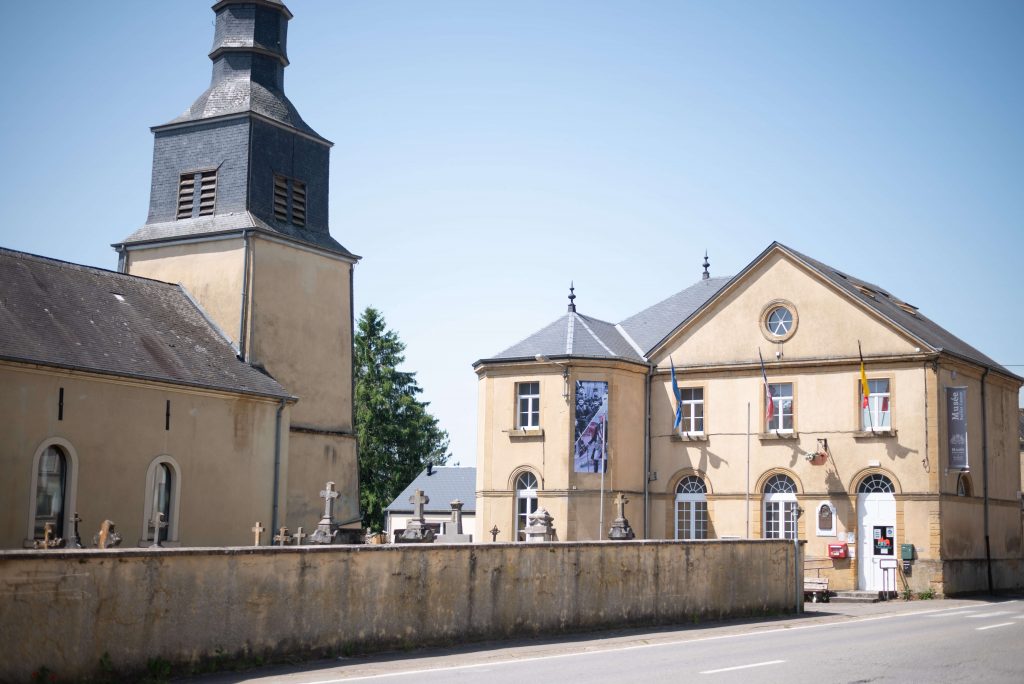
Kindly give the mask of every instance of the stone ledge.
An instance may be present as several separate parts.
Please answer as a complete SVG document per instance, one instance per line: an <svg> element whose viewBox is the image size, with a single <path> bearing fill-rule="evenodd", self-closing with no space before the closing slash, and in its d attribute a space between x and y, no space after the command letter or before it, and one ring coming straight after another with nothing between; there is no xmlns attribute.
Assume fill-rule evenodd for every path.
<svg viewBox="0 0 1024 684"><path fill-rule="evenodd" d="M522 428L512 429L507 431L510 440L514 441L535 440L543 440L544 434L543 428Z"/></svg>
<svg viewBox="0 0 1024 684"><path fill-rule="evenodd" d="M857 440L876 438L895 438L899 435L896 429L888 429L886 430L874 430L860 431L853 433L853 438Z"/></svg>
<svg viewBox="0 0 1024 684"><path fill-rule="evenodd" d="M691 443L705 445L709 444L709 437L703 433L681 433L673 433L670 439L674 442Z"/></svg>
<svg viewBox="0 0 1024 684"><path fill-rule="evenodd" d="M764 441L799 441L799 432L783 432L773 431L771 432L764 432L757 435L758 439Z"/></svg>

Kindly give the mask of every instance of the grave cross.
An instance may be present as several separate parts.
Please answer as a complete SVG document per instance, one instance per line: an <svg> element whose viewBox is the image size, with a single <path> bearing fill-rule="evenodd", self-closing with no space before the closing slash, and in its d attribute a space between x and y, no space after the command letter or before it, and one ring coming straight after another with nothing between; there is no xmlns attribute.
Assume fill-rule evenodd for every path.
<svg viewBox="0 0 1024 684"><path fill-rule="evenodd" d="M288 533L288 527L281 527L279 530L279 534L274 536L273 541L277 543L278 546L285 546L287 542L291 540L291 536Z"/></svg>
<svg viewBox="0 0 1024 684"><path fill-rule="evenodd" d="M78 527L82 519L76 511L71 519L73 526L73 536L69 539L68 548L82 548Z"/></svg>
<svg viewBox="0 0 1024 684"><path fill-rule="evenodd" d="M414 508L413 518L419 520L423 519L423 506L430 502L429 497L424 494L422 490L417 489L413 495L409 497L409 502L413 504Z"/></svg>
<svg viewBox="0 0 1024 684"><path fill-rule="evenodd" d="M624 511L624 507L629 501L629 500L624 493L619 493L616 497L614 501L615 504L618 508L618 518L621 519L625 518Z"/></svg>
<svg viewBox="0 0 1024 684"><path fill-rule="evenodd" d="M496 524L495 524L490 531L490 533L492 536L492 542L496 542L496 538L500 531Z"/></svg>
<svg viewBox="0 0 1024 684"><path fill-rule="evenodd" d="M333 500L339 497L340 493L335 490L335 484L332 480L326 483L326 489L320 492L320 498L325 499L325 508L323 517L333 521Z"/></svg>
<svg viewBox="0 0 1024 684"><path fill-rule="evenodd" d="M259 546L262 533L265 529L258 520L255 525L251 530L254 534L254 546Z"/></svg>
<svg viewBox="0 0 1024 684"><path fill-rule="evenodd" d="M163 520L164 516L163 512L155 511L149 523L150 527L153 528L153 542L150 547L160 547L160 530L168 526L168 523Z"/></svg>
<svg viewBox="0 0 1024 684"><path fill-rule="evenodd" d="M297 527L297 533L293 536L296 545L302 545L302 540L309 535L303 534L303 527Z"/></svg>

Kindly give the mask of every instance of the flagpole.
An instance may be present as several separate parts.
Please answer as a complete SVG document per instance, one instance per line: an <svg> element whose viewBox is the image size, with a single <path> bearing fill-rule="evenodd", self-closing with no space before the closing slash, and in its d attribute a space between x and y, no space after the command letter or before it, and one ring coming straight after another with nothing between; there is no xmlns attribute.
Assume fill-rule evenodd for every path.
<svg viewBox="0 0 1024 684"><path fill-rule="evenodd" d="M750 457L751 423L751 405L748 400L747 405L747 446L746 479L745 493L746 511L746 538L750 540Z"/></svg>
<svg viewBox="0 0 1024 684"><path fill-rule="evenodd" d="M867 406L862 406L862 409L867 407L868 423L871 432L874 432L873 425L872 413L870 403L870 390L867 381L864 366L864 362L860 340L858 340L858 351L860 362L861 389L864 396L863 401Z"/></svg>
<svg viewBox="0 0 1024 684"><path fill-rule="evenodd" d="M600 486L600 503L599 526L599 531L598 540L602 540L604 532L603 514L604 508L604 495L605 472L607 465L607 447L605 435L602 435L601 483Z"/></svg>

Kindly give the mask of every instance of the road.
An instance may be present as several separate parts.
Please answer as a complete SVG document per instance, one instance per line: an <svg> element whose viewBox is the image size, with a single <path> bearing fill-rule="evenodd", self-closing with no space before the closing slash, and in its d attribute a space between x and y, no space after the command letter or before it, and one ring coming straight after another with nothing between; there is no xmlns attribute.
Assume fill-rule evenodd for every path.
<svg viewBox="0 0 1024 684"><path fill-rule="evenodd" d="M243 673L197 678L203 684L254 682L293 684L341 684L351 682L384 682L426 684L479 681L494 684L530 682L584 682L588 684L639 682L646 684L681 681L720 684L759 682L811 683L924 682L1003 682L1024 683L1024 600L947 600L869 604L808 604L805 615L779 619L720 623L667 629L606 632L540 641L492 642L453 649L441 649L314 662L303 666L270 668Z"/></svg>

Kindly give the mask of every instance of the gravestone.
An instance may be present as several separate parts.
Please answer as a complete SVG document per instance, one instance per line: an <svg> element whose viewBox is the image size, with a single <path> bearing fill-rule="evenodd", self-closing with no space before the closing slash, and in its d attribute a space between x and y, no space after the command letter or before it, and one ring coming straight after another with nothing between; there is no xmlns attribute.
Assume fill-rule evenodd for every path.
<svg viewBox="0 0 1024 684"><path fill-rule="evenodd" d="M500 531L496 524L495 524L490 531L490 533L492 536L492 542L496 542L496 538Z"/></svg>
<svg viewBox="0 0 1024 684"><path fill-rule="evenodd" d="M44 536L42 540L34 540L33 545L34 549L49 549L58 548L64 545L64 539L55 536L55 528L53 523L48 522L44 524Z"/></svg>
<svg viewBox="0 0 1024 684"><path fill-rule="evenodd" d="M150 546L150 548L160 548L160 530L168 526L168 523L163 520L164 514L157 510L148 524L153 530L153 542Z"/></svg>
<svg viewBox="0 0 1024 684"><path fill-rule="evenodd" d="M625 494L620 492L616 497L614 502L617 507L618 516L613 522L609 532L609 539L614 540L628 540L636 538L634 532L624 514L624 507L629 501Z"/></svg>
<svg viewBox="0 0 1024 684"><path fill-rule="evenodd" d="M292 539L292 538L287 527L281 527L278 534L274 536L273 540L277 546L284 546L288 544Z"/></svg>
<svg viewBox="0 0 1024 684"><path fill-rule="evenodd" d="M93 545L100 549L109 549L119 546L122 540L121 535L116 530L116 526L114 522L110 520L104 520L98 533L93 537Z"/></svg>
<svg viewBox="0 0 1024 684"><path fill-rule="evenodd" d="M260 544L262 532L265 530L260 521L256 521L255 526L251 530L254 534L254 546L259 546Z"/></svg>
<svg viewBox="0 0 1024 684"><path fill-rule="evenodd" d="M295 545L302 546L302 540L308 536L303 531L303 527L297 527L297 531L293 537L295 541Z"/></svg>
<svg viewBox="0 0 1024 684"><path fill-rule="evenodd" d="M538 508L538 510L527 516L527 520L528 524L525 530L526 542L549 542L554 540L554 529L552 525L553 518L545 508Z"/></svg>
<svg viewBox="0 0 1024 684"><path fill-rule="evenodd" d="M320 491L320 497L325 500L324 513L313 534L309 536L309 544L331 544L336 542L339 533L333 519L333 510L334 500L340 496L339 492L335 491L335 483L332 481L328 481L324 490Z"/></svg>
<svg viewBox="0 0 1024 684"><path fill-rule="evenodd" d="M67 548L79 549L83 548L81 542L79 532L79 524L83 520L76 511L71 520L73 526L72 531L72 536L67 541Z"/></svg>
<svg viewBox="0 0 1024 684"><path fill-rule="evenodd" d="M422 490L416 490L409 500L413 505L414 509L413 516L407 524L406 528L396 542L401 543L432 543L435 538L434 532L427 525L424 517L423 508L425 504L429 503L429 497L424 494Z"/></svg>
<svg viewBox="0 0 1024 684"><path fill-rule="evenodd" d="M457 499L449 503L452 509L451 520L444 534L436 536L435 543L472 543L472 535L464 534L462 524L462 508L465 503Z"/></svg>

